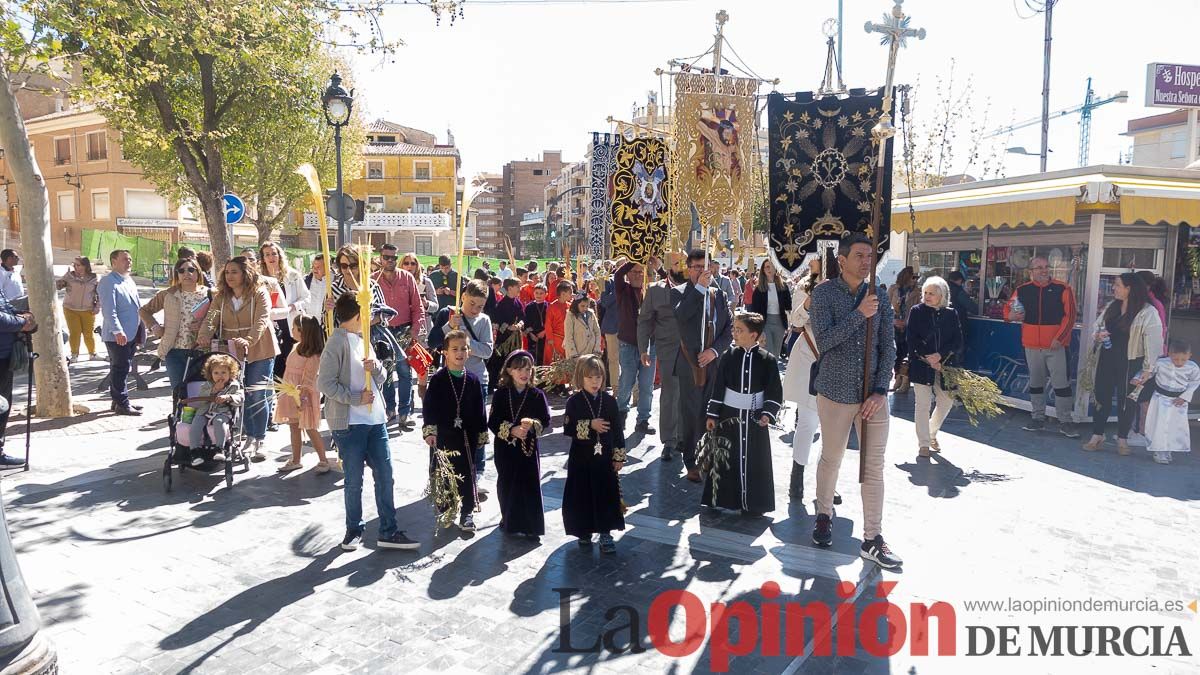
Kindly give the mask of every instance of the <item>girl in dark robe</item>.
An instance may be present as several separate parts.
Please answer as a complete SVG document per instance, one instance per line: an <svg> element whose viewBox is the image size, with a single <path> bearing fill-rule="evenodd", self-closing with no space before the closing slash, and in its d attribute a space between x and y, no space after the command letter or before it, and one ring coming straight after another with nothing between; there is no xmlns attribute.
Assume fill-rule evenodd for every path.
<svg viewBox="0 0 1200 675"><path fill-rule="evenodd" d="M705 476L702 505L738 510L751 515L759 515L775 509L771 441L768 425L775 421L780 409L782 389L777 358L758 344L765 324L761 314L741 313L735 318L732 330L735 346L721 358L708 406L706 427L710 431L715 430L729 444L727 466L716 466ZM717 475L717 495L713 494L713 473Z"/></svg>
<svg viewBox="0 0 1200 675"><path fill-rule="evenodd" d="M626 456L623 423L615 398L602 390L605 379L605 370L602 360L597 355L588 355L579 359L576 365L573 384L578 392L568 399L565 410L565 434L572 439L567 464L567 474L562 505L565 530L568 535L578 537L580 547L591 547L594 535L599 532L601 553L611 554L617 551L610 531L624 529L618 471L623 467Z"/></svg>
<svg viewBox="0 0 1200 675"><path fill-rule="evenodd" d="M522 348L521 332L524 327L524 309L518 297L520 288L519 283L516 279L508 279L503 282L503 296L499 298L489 315L491 319L494 332L494 351L487 363L489 374L489 384L492 391L497 390L503 365L510 354ZM511 341L514 334L516 335L515 344Z"/></svg>
<svg viewBox="0 0 1200 675"><path fill-rule="evenodd" d="M532 354L523 349L511 353L505 361L493 399L488 425L494 435L494 460L497 473L497 490L501 516L500 529L507 533L536 539L545 533L542 496L538 435L550 425L551 414L544 393L532 384L534 364Z"/></svg>

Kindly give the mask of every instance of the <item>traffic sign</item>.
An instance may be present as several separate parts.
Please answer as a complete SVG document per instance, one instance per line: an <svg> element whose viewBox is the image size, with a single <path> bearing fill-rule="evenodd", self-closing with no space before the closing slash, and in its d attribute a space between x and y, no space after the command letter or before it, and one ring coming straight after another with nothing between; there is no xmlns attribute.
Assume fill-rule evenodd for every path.
<svg viewBox="0 0 1200 675"><path fill-rule="evenodd" d="M346 192L341 193L343 210L342 217L348 222L354 220L355 210L355 200ZM339 215L337 209L338 204L335 193L330 193L326 200L326 214L336 221Z"/></svg>
<svg viewBox="0 0 1200 675"><path fill-rule="evenodd" d="M245 214L245 205L241 198L231 193L227 193L223 195L223 205L225 217L225 224L232 225L240 222Z"/></svg>

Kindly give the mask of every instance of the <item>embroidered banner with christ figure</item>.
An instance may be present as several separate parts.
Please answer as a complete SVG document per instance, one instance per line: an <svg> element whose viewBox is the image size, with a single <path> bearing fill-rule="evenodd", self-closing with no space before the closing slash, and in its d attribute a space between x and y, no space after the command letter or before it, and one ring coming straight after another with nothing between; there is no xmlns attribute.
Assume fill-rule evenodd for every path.
<svg viewBox="0 0 1200 675"><path fill-rule="evenodd" d="M674 75L675 96L672 129L675 146L671 165L673 229L676 241L686 241L693 225L693 208L700 222L701 237L708 228L715 234L723 223L729 223L728 235L732 240L743 241L749 237L751 222L749 205L751 178L754 160L756 96L759 82L754 79L688 72Z"/></svg>
<svg viewBox="0 0 1200 675"><path fill-rule="evenodd" d="M817 251L818 240L836 240L850 231L871 235L871 212L874 198L878 147L871 133L881 114L882 94L851 96L847 98L827 97L804 102L789 100L776 92L768 97L770 226L770 245L781 265L790 271L797 270L806 254ZM884 164L879 255L889 250L892 168L891 146L889 142Z"/></svg>
<svg viewBox="0 0 1200 675"><path fill-rule="evenodd" d="M665 142L657 138L642 137L624 140L617 146L612 176L613 193L611 204L612 229L611 234L612 258L623 256L633 261L645 263L650 256L662 256L668 239L667 222L670 186L667 171L667 150Z"/></svg>

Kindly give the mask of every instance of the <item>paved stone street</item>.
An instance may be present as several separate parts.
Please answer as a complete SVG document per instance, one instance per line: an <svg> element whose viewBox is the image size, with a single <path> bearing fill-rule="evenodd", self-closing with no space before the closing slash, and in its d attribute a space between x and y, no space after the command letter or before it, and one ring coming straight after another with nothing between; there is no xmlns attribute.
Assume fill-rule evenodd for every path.
<svg viewBox="0 0 1200 675"><path fill-rule="evenodd" d="M24 573L67 673L485 672L709 672L721 653L708 619L700 648L674 661L655 650L646 634L651 600L663 591L687 589L704 604L744 601L762 611L762 583L776 581L783 592L775 602L840 604L839 581L852 582L857 614L871 603L879 580L899 582L890 596L911 620L910 603L950 602L956 612L958 657L911 657L907 644L892 657L814 655L811 630L799 657L760 647L729 662L731 673L1198 672L1198 657L967 658L966 625L1182 625L1191 651L1200 650L1200 621L1192 610L1097 615L968 610L965 601L1016 599L1196 600L1200 595L1195 536L1200 526L1200 461L1189 455L1169 468L1153 464L1147 455L1087 454L1063 436L1021 432L1026 415L1014 412L973 429L957 409L943 430L941 455L918 462L909 396L896 397L886 472L885 536L907 563L902 572L882 574L859 558L861 506L856 482L857 452L846 453L832 550L811 545L813 471L804 505L785 501L790 433L778 429L775 451L776 511L761 520L701 508L698 488L681 478L681 462L661 463L657 437L631 436L632 453L621 482L630 511L616 557L581 550L563 534L560 511L566 445L560 429L543 440L543 477L548 533L537 545L500 534L495 500L484 503L478 532L434 531L432 510L422 498L428 453L415 432L392 436L399 522L422 546L416 553L374 550L375 520L368 524L366 547L344 554L336 546L343 533L341 476L304 470L283 478L274 473L287 445L286 431L269 437L272 460L238 472L231 490L220 475L186 472L166 494L161 481L168 401L162 370L146 375L150 389L136 394L147 410L141 419L108 415L106 396L92 393L107 364L90 362L74 365L80 402L102 412L65 422L33 420L32 471L6 474L3 483L8 521ZM628 614L609 610L621 604L636 607L640 647L629 652ZM564 653L563 646L588 649L605 635L623 653ZM22 452L24 419L16 416L10 426L9 451ZM573 588L568 623L560 623L560 588ZM682 612L675 612L670 635L678 642L686 635ZM737 625L730 642L754 632ZM364 512L375 515L368 483ZM1018 643L1028 649L1028 630Z"/></svg>

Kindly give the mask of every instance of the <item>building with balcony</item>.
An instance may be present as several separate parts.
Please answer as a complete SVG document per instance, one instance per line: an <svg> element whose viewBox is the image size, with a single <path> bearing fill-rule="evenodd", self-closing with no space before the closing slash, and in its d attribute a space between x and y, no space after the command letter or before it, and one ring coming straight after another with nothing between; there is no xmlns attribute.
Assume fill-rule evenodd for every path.
<svg viewBox="0 0 1200 675"><path fill-rule="evenodd" d="M590 158L564 166L556 177L548 184L544 191L545 214L548 232L554 232L556 246L547 250L546 255L561 256L563 250L570 250L572 255L587 243L590 215L591 171Z"/></svg>
<svg viewBox="0 0 1200 675"><path fill-rule="evenodd" d="M52 247L79 249L84 229L115 230L127 234L178 242L183 229L199 230L200 226L187 208L181 209L158 193L156 186L143 178L141 169L124 158L118 134L110 129L104 117L93 105L74 106L60 96L54 98L56 111L26 119L25 125L35 158L45 180L48 194ZM19 205L11 180L11 171L0 153L0 219L11 232L20 232ZM40 111L45 107L36 105L41 99L30 100L29 110Z"/></svg>
<svg viewBox="0 0 1200 675"><path fill-rule="evenodd" d="M344 190L362 205L351 224L352 241L378 247L385 243L393 243L402 251L411 251L421 255L449 254L458 251L454 233L458 223L458 193L461 158L448 131L446 144L438 144L433 134L380 119L368 125L366 142L361 151L361 175L346 182ZM319 247L316 215L307 212L296 244L303 247ZM329 229L332 247L336 225Z"/></svg>
<svg viewBox="0 0 1200 675"><path fill-rule="evenodd" d="M503 175L496 173L483 173L482 177L493 191L479 195L472 201L472 210L477 212L476 229L476 246L487 256L502 258L508 258L504 237L504 222L502 201Z"/></svg>
<svg viewBox="0 0 1200 675"><path fill-rule="evenodd" d="M561 151L544 151L538 160L514 160L506 164L503 170L501 186L498 192L501 198L500 206L504 220L504 231L511 238L517 258L527 258L532 256L524 248L522 219L528 212L544 210L545 186L557 176L564 166Z"/></svg>

